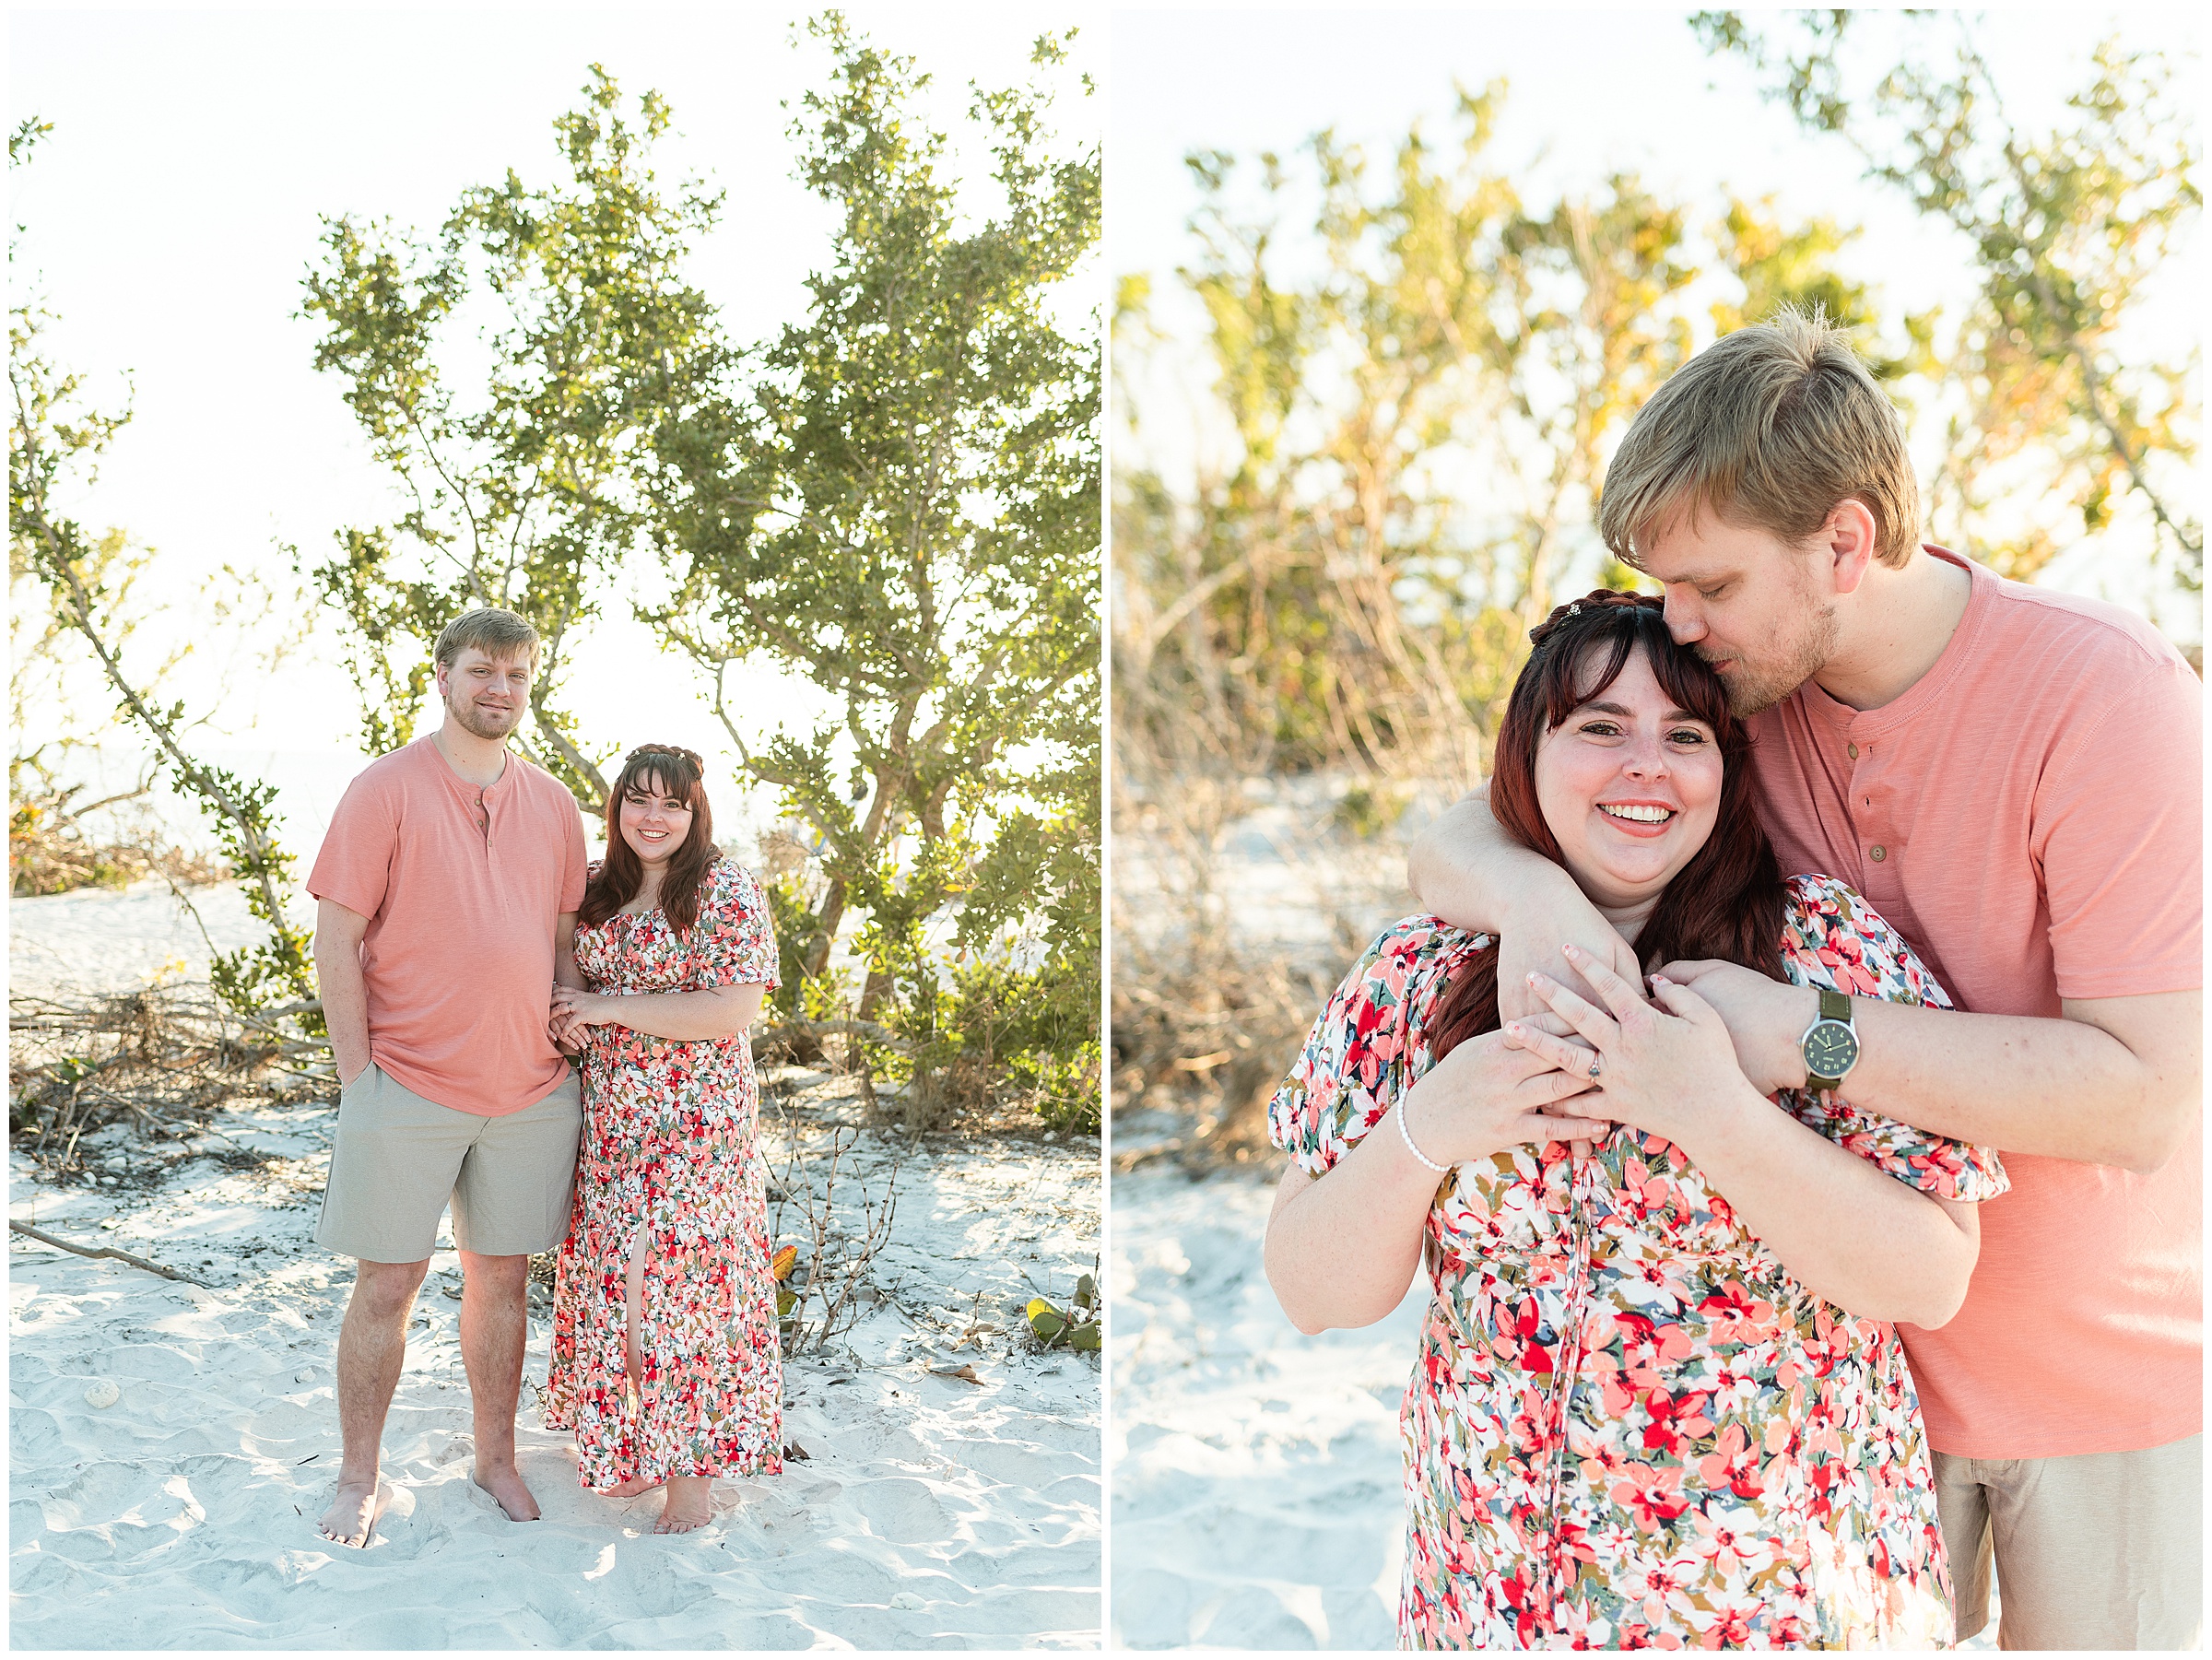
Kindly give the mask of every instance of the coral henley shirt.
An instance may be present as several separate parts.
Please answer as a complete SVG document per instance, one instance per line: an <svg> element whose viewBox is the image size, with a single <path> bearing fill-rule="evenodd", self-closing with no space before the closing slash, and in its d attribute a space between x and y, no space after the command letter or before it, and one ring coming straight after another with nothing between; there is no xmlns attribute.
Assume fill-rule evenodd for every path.
<svg viewBox="0 0 2212 1660"><path fill-rule="evenodd" d="M574 796L544 771L511 752L500 781L481 790L459 778L427 736L373 761L348 787L331 821L308 882L309 891L370 919L360 948L372 1060L394 1080L425 1099L462 1112L492 1117L518 1112L547 1097L566 1079L570 1068L547 1035L558 919L579 909L585 885L586 846Z"/></svg>
<svg viewBox="0 0 2212 1660"><path fill-rule="evenodd" d="M1753 759L1764 819L1786 874L1820 872L1847 879L1913 945L1963 1010L2057 1018L2062 998L2098 999L2198 989L2202 983L2202 686L2186 663L2148 623L2106 604L2025 586L1931 547L1972 577L1968 610L1937 663L1901 697L1879 708L1853 712L1809 682L1755 722ZM1960 1313L1937 1331L1900 1326L1934 1448L1964 1457L2018 1458L2147 1449L2202 1430L2202 1114L2178 1151L2155 1175L2006 1151L2012 1191L1980 1207L1980 1259Z"/></svg>

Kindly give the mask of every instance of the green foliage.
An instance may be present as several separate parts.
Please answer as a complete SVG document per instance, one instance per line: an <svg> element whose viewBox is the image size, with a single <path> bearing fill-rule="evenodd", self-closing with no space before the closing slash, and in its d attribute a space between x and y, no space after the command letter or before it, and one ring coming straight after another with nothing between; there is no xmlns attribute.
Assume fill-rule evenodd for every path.
<svg viewBox="0 0 2212 1660"><path fill-rule="evenodd" d="M1372 786L1364 783L1352 785L1337 801L1331 816L1335 823L1347 833L1360 840L1373 840L1382 835L1399 821L1410 802L1402 793L1387 786Z"/></svg>
<svg viewBox="0 0 2212 1660"><path fill-rule="evenodd" d="M1035 968L1019 967L995 955L957 958L946 967L900 961L883 1016L906 1046L877 1056L887 1076L909 1088L909 1124L915 1128L935 1127L958 1108L984 1105L1003 1096L1007 1087L1054 1130L1095 1134L1100 1124L1100 983L1095 957L1054 956Z"/></svg>
<svg viewBox="0 0 2212 1660"><path fill-rule="evenodd" d="M565 706L563 675L573 638L597 616L610 579L642 532L639 504L629 486L648 435L664 422L694 359L714 350L711 307L680 270L691 241L713 224L720 199L690 184L665 193L647 162L670 117L665 102L649 91L626 120L617 81L594 65L582 106L553 124L569 177L535 189L511 170L502 182L467 190L433 240L343 216L325 219L322 259L306 276L303 312L324 325L313 362L347 382L346 401L409 506L394 524L341 530L338 553L312 575L343 621L347 664L361 695L363 747L373 754L406 742L431 677L429 650L441 625L471 606L505 605L531 620L544 636L524 750L567 783L589 812L604 806L606 780ZM481 356L488 366L465 397L450 365ZM453 336L494 314L476 353Z"/></svg>
<svg viewBox="0 0 2212 1660"><path fill-rule="evenodd" d="M1009 1070L1018 1085L1030 1093L1037 1115L1054 1130L1074 1134L1098 1135L1102 1124L1102 1047L1094 1038L1064 1054L1040 1048L1018 1054L1009 1060ZM1095 1011L1096 1000L1086 1006Z"/></svg>
<svg viewBox="0 0 2212 1660"><path fill-rule="evenodd" d="M770 997L770 1006L789 1019L813 1012L805 1008L801 998L808 983L807 965L820 936L820 920L810 901L804 882L794 876L781 876L763 881L762 887L768 900L779 954L779 987Z"/></svg>
<svg viewBox="0 0 2212 1660"><path fill-rule="evenodd" d="M1069 1306L1061 1309L1043 1297L1032 1298L1025 1307L1025 1320L1044 1348L1062 1347L1080 1352L1096 1352L1100 1347L1102 1333L1095 1280L1088 1274L1079 1277Z"/></svg>
<svg viewBox="0 0 2212 1660"><path fill-rule="evenodd" d="M130 417L103 414L84 406L79 377L62 371L46 357L40 340L53 315L29 298L10 306L10 574L26 573L44 587L54 623L83 640L119 703L121 715L153 742L178 790L194 799L214 830L224 856L241 883L251 912L268 930L265 941L217 957L210 972L214 989L230 1007L245 1012L316 997L309 935L286 921L293 858L276 842L270 812L275 788L197 760L184 747L187 715L181 700L163 705L123 662L123 642L129 630L119 614L133 566L118 557L120 533L92 534L57 502L91 481L99 457ZM26 121L10 139L10 167L27 162L42 124ZM319 1031L320 1016L307 1014L301 1024Z"/></svg>
<svg viewBox="0 0 2212 1660"><path fill-rule="evenodd" d="M2028 577L2069 542L2105 527L2124 497L2147 511L2185 587L2202 584L2201 511L2191 505L2198 420L2190 383L2196 360L2154 361L2124 330L2153 272L2194 228L2202 207L2194 124L2164 55L2107 41L2093 53L2061 128L2033 135L2013 124L1963 14L1868 15L1837 10L1776 14L1700 13L1692 23L1712 51L1743 56L1808 131L1829 134L1854 148L1870 177L1900 191L1923 215L1951 229L1978 275L1981 294L1941 371L1964 395L1949 416L1946 453L1930 501L1949 539L1994 542L1975 550L2012 574Z"/></svg>
<svg viewBox="0 0 2212 1660"><path fill-rule="evenodd" d="M1892 397L1901 393L1894 383L1905 376L1936 374L1942 369L1932 346L1939 312L1906 314L1900 321L1905 341L1894 350L1884 336L1884 322L1877 297L1868 286L1847 278L1832 263L1861 235L1857 228L1844 229L1823 218L1792 229L1777 218L1773 197L1751 205L1735 197L1712 235L1721 264L1743 283L1745 293L1740 302L1716 302L1711 309L1716 334L1725 334L1789 308L1819 314L1846 332L1876 377L1888 383Z"/></svg>
<svg viewBox="0 0 2212 1660"><path fill-rule="evenodd" d="M934 1042L964 997L954 979L1023 948L1043 952L1054 975L1089 978L1095 1030L1099 824L1099 357L1095 336L1062 333L1051 307L1097 243L1098 156L1055 157L1041 90L977 91L972 115L988 136L1004 207L982 224L962 220L945 165L946 140L912 114L923 78L910 62L868 47L832 12L808 27L833 58L827 85L801 99L798 176L840 216L826 264L809 280L811 314L753 357L696 357L682 409L653 435L653 526L677 595L652 621L713 679L716 705L748 776L779 788L785 811L819 837L825 891L806 914L805 973L818 977L849 909L865 913L858 943L870 966L859 1012ZM725 701L726 670L759 651L810 679L841 705L838 718L813 730L748 737ZM1042 41L1037 61L1057 63L1061 47Z"/></svg>

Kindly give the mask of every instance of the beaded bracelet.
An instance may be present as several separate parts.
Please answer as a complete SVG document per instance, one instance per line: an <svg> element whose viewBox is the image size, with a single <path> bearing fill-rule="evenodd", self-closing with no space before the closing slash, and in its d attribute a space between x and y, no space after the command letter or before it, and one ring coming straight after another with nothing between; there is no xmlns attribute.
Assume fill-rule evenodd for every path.
<svg viewBox="0 0 2212 1660"><path fill-rule="evenodd" d="M1398 1129L1406 1148L1420 1164L1441 1175L1450 1174L1449 1168L1431 1160L1416 1146L1406 1123L1406 1101L1401 1101L1394 1114Z"/></svg>

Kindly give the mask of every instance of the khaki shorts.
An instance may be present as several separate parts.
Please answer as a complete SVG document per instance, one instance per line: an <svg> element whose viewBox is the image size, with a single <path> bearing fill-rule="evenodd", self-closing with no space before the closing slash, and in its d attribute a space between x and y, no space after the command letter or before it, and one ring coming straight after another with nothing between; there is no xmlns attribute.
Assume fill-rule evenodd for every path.
<svg viewBox="0 0 2212 1660"><path fill-rule="evenodd" d="M315 1237L318 1243L345 1255L382 1263L421 1263L433 1255L439 1219L451 1198L457 1248L483 1255L519 1255L549 1251L566 1235L581 1123L580 1082L574 1071L551 1094L523 1111L499 1116L470 1114L426 1100L398 1084L373 1063L342 1090L335 1144Z"/></svg>
<svg viewBox="0 0 2212 1660"><path fill-rule="evenodd" d="M2000 1607L2000 1648L2068 1651L2197 1648L2202 1626L2202 1435L2141 1451L2013 1460L1972 1459L1936 1454L1933 1460L1941 1525L1954 1582L1958 1638L1970 1639L1987 1624L1993 1556Z"/></svg>

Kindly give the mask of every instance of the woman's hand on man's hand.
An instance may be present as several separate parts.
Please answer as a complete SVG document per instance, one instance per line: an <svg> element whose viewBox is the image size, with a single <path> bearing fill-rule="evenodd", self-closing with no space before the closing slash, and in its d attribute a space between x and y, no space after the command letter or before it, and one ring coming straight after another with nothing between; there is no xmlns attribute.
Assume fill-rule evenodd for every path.
<svg viewBox="0 0 2212 1660"><path fill-rule="evenodd" d="M1508 926L1500 932L1498 949L1498 994L1500 1018L1507 1020L1542 1016L1547 1012L1527 979L1530 973L1539 973L1585 995L1595 995L1557 942L1568 941L1618 973L1632 979L1641 973L1641 965L1632 947L1576 891L1572 907L1562 903L1543 920Z"/></svg>
<svg viewBox="0 0 2212 1660"><path fill-rule="evenodd" d="M1739 1065L1757 1091L1770 1095L1783 1088L1804 1089L1808 1075L1802 1046L1803 1035L1819 1016L1818 990L1777 981L1741 965L1723 960L1698 960L1668 962L1656 972L1677 986L1690 988L1718 1014L1727 1028Z"/></svg>
<svg viewBox="0 0 2212 1660"><path fill-rule="evenodd" d="M1712 1006L1695 993L1659 975L1652 977L1659 1008L1644 1001L1636 985L1579 948L1568 946L1568 960L1605 1002L1602 1009L1545 974L1535 975L1531 987L1541 1001L1596 1053L1600 1069L1587 1110L1687 1147L1699 1132L1753 1091L1739 1066L1726 1025ZM1513 1022L1506 1029L1515 1044L1555 1065L1588 1065L1589 1055L1564 1038L1536 1030L1534 1022Z"/></svg>
<svg viewBox="0 0 2212 1660"><path fill-rule="evenodd" d="M1396 1109L1416 1145L1431 1160L1446 1164L1477 1161L1512 1146L1603 1138L1613 1127L1590 1113L1597 1102L1585 1076L1587 1053L1580 1069L1563 1069L1555 1060L1508 1042L1503 1031L1489 1031L1464 1041L1420 1078L1401 1101Z"/></svg>
<svg viewBox="0 0 2212 1660"><path fill-rule="evenodd" d="M615 998L557 983L552 989L547 1032L560 1052L572 1055L582 1047L585 1027L616 1023Z"/></svg>

